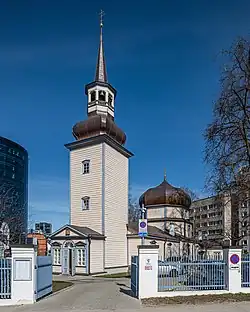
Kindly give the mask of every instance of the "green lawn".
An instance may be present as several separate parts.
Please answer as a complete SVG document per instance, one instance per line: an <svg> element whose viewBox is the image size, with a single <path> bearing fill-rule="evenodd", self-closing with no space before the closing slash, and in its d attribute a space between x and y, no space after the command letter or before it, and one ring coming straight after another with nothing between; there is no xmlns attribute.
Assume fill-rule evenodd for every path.
<svg viewBox="0 0 250 312"><path fill-rule="evenodd" d="M164 297L154 298L144 299L143 298L142 303L147 306L158 306L170 304L193 304L214 303L233 302L250 301L250 294L243 293L239 293L237 294L229 294L207 295L199 295L191 296L169 297Z"/></svg>
<svg viewBox="0 0 250 312"><path fill-rule="evenodd" d="M53 281L52 288L52 292L54 293L58 291L68 287L72 285L73 285L73 283L65 281Z"/></svg>

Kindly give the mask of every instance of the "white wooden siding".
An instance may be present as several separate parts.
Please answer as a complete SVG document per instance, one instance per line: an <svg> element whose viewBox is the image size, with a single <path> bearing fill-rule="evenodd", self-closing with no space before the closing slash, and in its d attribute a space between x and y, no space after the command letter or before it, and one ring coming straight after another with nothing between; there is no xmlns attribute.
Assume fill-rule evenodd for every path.
<svg viewBox="0 0 250 312"><path fill-rule="evenodd" d="M70 180L71 224L79 226L87 226L100 233L102 233L102 212L101 207L102 191L101 193L102 185L102 178L101 161L102 153L101 144L96 145L70 151ZM90 210L82 210L81 198L85 196L90 196ZM90 160L90 174L82 174L82 161L86 160Z"/></svg>
<svg viewBox="0 0 250 312"><path fill-rule="evenodd" d="M105 267L108 268L110 267L127 266L127 240L126 236L127 230L126 226L128 218L128 159L123 155L110 146L105 143L104 145L105 151L105 213L105 234L106 238L105 245Z"/></svg>
<svg viewBox="0 0 250 312"><path fill-rule="evenodd" d="M104 272L103 261L103 240L91 240L90 251L90 272L91 274Z"/></svg>
<svg viewBox="0 0 250 312"><path fill-rule="evenodd" d="M128 261L130 266L131 264L131 256L138 255L138 245L142 244L141 243L141 238L137 237L128 237ZM164 257L164 241L159 240L155 240L157 245L159 246L159 257L162 258ZM153 239L148 239L146 238L144 242L145 242L145 245L150 245L150 243L152 240Z"/></svg>
<svg viewBox="0 0 250 312"><path fill-rule="evenodd" d="M60 266L58 265L52 265L52 273L59 274L63 273L62 272L62 268L60 264Z"/></svg>

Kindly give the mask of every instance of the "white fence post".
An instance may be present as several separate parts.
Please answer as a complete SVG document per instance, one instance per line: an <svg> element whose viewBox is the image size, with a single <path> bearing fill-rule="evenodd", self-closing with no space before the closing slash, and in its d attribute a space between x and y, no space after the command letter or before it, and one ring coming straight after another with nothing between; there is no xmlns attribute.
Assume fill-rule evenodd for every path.
<svg viewBox="0 0 250 312"><path fill-rule="evenodd" d="M227 289L230 293L237 293L241 292L241 261L242 249L240 248L234 247L224 248L224 258L226 266L225 273L225 281Z"/></svg>
<svg viewBox="0 0 250 312"><path fill-rule="evenodd" d="M36 288L36 259L37 255L33 245L22 245L20 246L15 246L11 247L12 257L12 300L14 304L25 304L34 303L36 300L36 296L35 292Z"/></svg>
<svg viewBox="0 0 250 312"><path fill-rule="evenodd" d="M159 245L140 245L138 247L138 251L139 261L138 259L139 267L139 284L138 297L139 299L153 297L157 296L158 288L158 261Z"/></svg>

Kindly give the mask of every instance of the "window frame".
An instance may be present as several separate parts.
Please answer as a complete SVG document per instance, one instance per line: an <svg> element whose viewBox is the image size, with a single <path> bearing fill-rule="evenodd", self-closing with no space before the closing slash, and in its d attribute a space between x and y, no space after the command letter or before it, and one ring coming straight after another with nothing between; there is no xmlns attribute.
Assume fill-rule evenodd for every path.
<svg viewBox="0 0 250 312"><path fill-rule="evenodd" d="M82 211L87 210L89 210L90 206L90 197L89 196L85 196L81 198L82 204ZM86 206L85 200L86 201L88 202L87 207Z"/></svg>
<svg viewBox="0 0 250 312"><path fill-rule="evenodd" d="M53 265L61 265L61 248L57 247L55 248L54 246L53 251Z"/></svg>
<svg viewBox="0 0 250 312"><path fill-rule="evenodd" d="M87 159L83 161L82 162L82 174L89 174L90 172L90 161L91 160ZM87 169L85 171L85 165Z"/></svg>
<svg viewBox="0 0 250 312"><path fill-rule="evenodd" d="M82 247L77 247L76 250L77 254L76 261L76 266L81 267L86 267L86 247L84 247L80 246Z"/></svg>

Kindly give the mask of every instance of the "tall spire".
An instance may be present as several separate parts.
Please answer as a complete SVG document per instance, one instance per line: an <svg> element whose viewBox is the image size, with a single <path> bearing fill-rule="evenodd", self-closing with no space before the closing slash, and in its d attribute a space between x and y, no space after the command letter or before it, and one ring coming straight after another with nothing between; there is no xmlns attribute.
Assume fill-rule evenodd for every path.
<svg viewBox="0 0 250 312"><path fill-rule="evenodd" d="M100 14L100 40L98 54L97 64L96 68L95 81L99 82L103 82L106 83L107 81L107 76L105 60L104 54L103 39L103 35L102 31L103 27L103 20L104 12L105 11L101 10L99 16Z"/></svg>

